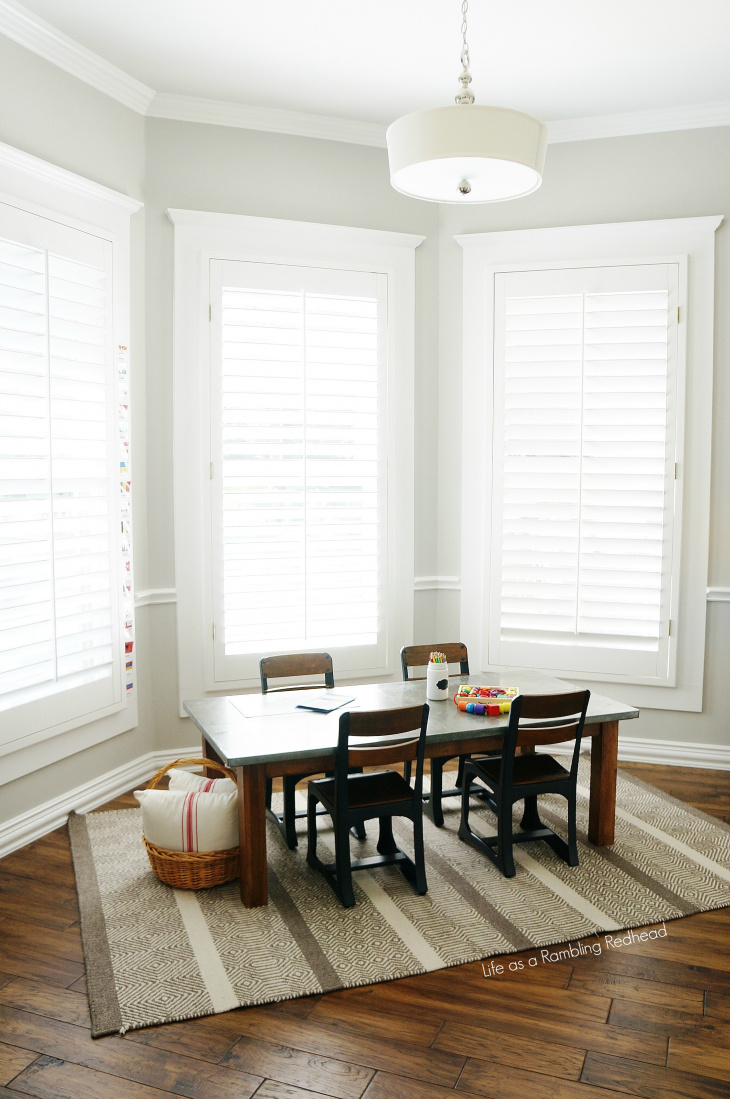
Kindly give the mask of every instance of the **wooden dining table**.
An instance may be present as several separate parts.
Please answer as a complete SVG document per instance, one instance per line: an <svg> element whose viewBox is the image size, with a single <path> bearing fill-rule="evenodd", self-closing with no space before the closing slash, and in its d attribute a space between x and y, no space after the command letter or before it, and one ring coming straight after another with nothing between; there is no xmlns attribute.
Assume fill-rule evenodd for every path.
<svg viewBox="0 0 730 1099"><path fill-rule="evenodd" d="M202 734L203 756L233 769L237 773L240 856L240 892L243 905L250 908L268 904L266 837L266 779L301 773L303 761L311 773L330 770L334 764L340 716L345 710L380 710L426 702L426 680L410 680L337 687L336 692L353 700L328 715L297 708L298 703L312 701L308 690L263 695L248 694L184 701L184 708ZM573 684L532 672L516 671L451 677L449 699L430 702L425 758L483 752L500 749L510 716L489 717L466 713L455 707L452 697L461 683L516 686L521 694L559 693L577 689ZM602 847L614 842L618 722L639 717L638 709L592 692L583 736L591 739L591 768L588 835L591 842Z"/></svg>

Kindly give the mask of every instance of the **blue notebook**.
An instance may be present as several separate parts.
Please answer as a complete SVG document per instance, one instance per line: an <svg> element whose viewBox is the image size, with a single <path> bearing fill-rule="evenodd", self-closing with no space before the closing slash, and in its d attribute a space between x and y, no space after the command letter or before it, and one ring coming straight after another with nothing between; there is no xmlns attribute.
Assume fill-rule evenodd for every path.
<svg viewBox="0 0 730 1099"><path fill-rule="evenodd" d="M308 696L307 700L297 704L297 708L309 710L324 713L329 713L345 705L350 702L354 701L354 696L344 695L331 690L324 690L320 692L313 692Z"/></svg>

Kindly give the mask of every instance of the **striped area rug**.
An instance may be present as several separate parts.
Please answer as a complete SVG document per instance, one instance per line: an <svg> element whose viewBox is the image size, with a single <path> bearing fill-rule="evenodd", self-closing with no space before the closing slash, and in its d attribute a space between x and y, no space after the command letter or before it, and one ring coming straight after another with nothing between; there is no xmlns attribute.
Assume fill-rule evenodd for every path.
<svg viewBox="0 0 730 1099"><path fill-rule="evenodd" d="M246 911L240 903L237 882L196 893L170 889L153 877L141 839L140 809L72 816L69 823L80 904L93 1036L227 1011L233 1008L384 981L502 954L571 941L596 933L639 927L730 904L730 828L630 777L619 774L616 842L611 848L595 848L587 841L588 763L582 763L579 791L580 867L568 868L544 842L526 843L515 848L517 876L507 881L481 854L457 840L458 799L446 800L444 829L424 821L429 894L417 897L396 867L355 874L356 907L345 911L321 875L306 865L302 831L298 851L289 852L276 828L268 828L269 905ZM541 813L548 824L562 831L564 799L541 797ZM495 822L488 808L475 801L474 830L493 835ZM354 858L375 853L376 823L364 844L352 839ZM409 850L408 821L395 825L397 843ZM320 845L333 851L331 832L321 817Z"/></svg>

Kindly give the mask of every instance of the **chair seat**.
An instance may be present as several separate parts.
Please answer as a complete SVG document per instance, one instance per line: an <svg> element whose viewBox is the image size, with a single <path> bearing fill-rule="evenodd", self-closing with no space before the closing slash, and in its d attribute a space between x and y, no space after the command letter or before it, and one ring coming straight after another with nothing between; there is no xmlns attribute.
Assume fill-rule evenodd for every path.
<svg viewBox="0 0 730 1099"><path fill-rule="evenodd" d="M516 756L514 760L513 784L518 785L566 780L570 778L569 772L558 763L552 756L545 754L532 754L523 756ZM484 757L473 760L493 781L499 783L501 772L501 758L494 758Z"/></svg>
<svg viewBox="0 0 730 1099"><path fill-rule="evenodd" d="M381 771L349 776L348 781L348 801L350 809L358 809L413 800L413 789L400 774L394 771ZM334 804L335 778L329 778L310 782L310 788L314 788L328 803Z"/></svg>

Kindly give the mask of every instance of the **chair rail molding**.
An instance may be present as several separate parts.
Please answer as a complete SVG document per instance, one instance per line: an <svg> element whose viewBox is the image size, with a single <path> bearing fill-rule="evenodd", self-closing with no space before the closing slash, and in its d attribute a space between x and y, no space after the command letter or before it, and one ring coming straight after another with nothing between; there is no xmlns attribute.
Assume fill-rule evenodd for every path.
<svg viewBox="0 0 730 1099"><path fill-rule="evenodd" d="M730 603L730 587L708 587L707 592L707 602L715 602Z"/></svg>
<svg viewBox="0 0 730 1099"><path fill-rule="evenodd" d="M175 603L177 600L176 588L152 588L135 592L135 609L145 606Z"/></svg>
<svg viewBox="0 0 730 1099"><path fill-rule="evenodd" d="M418 576L414 577L414 591L439 590L444 590L461 591L461 578L458 576L445 576Z"/></svg>

